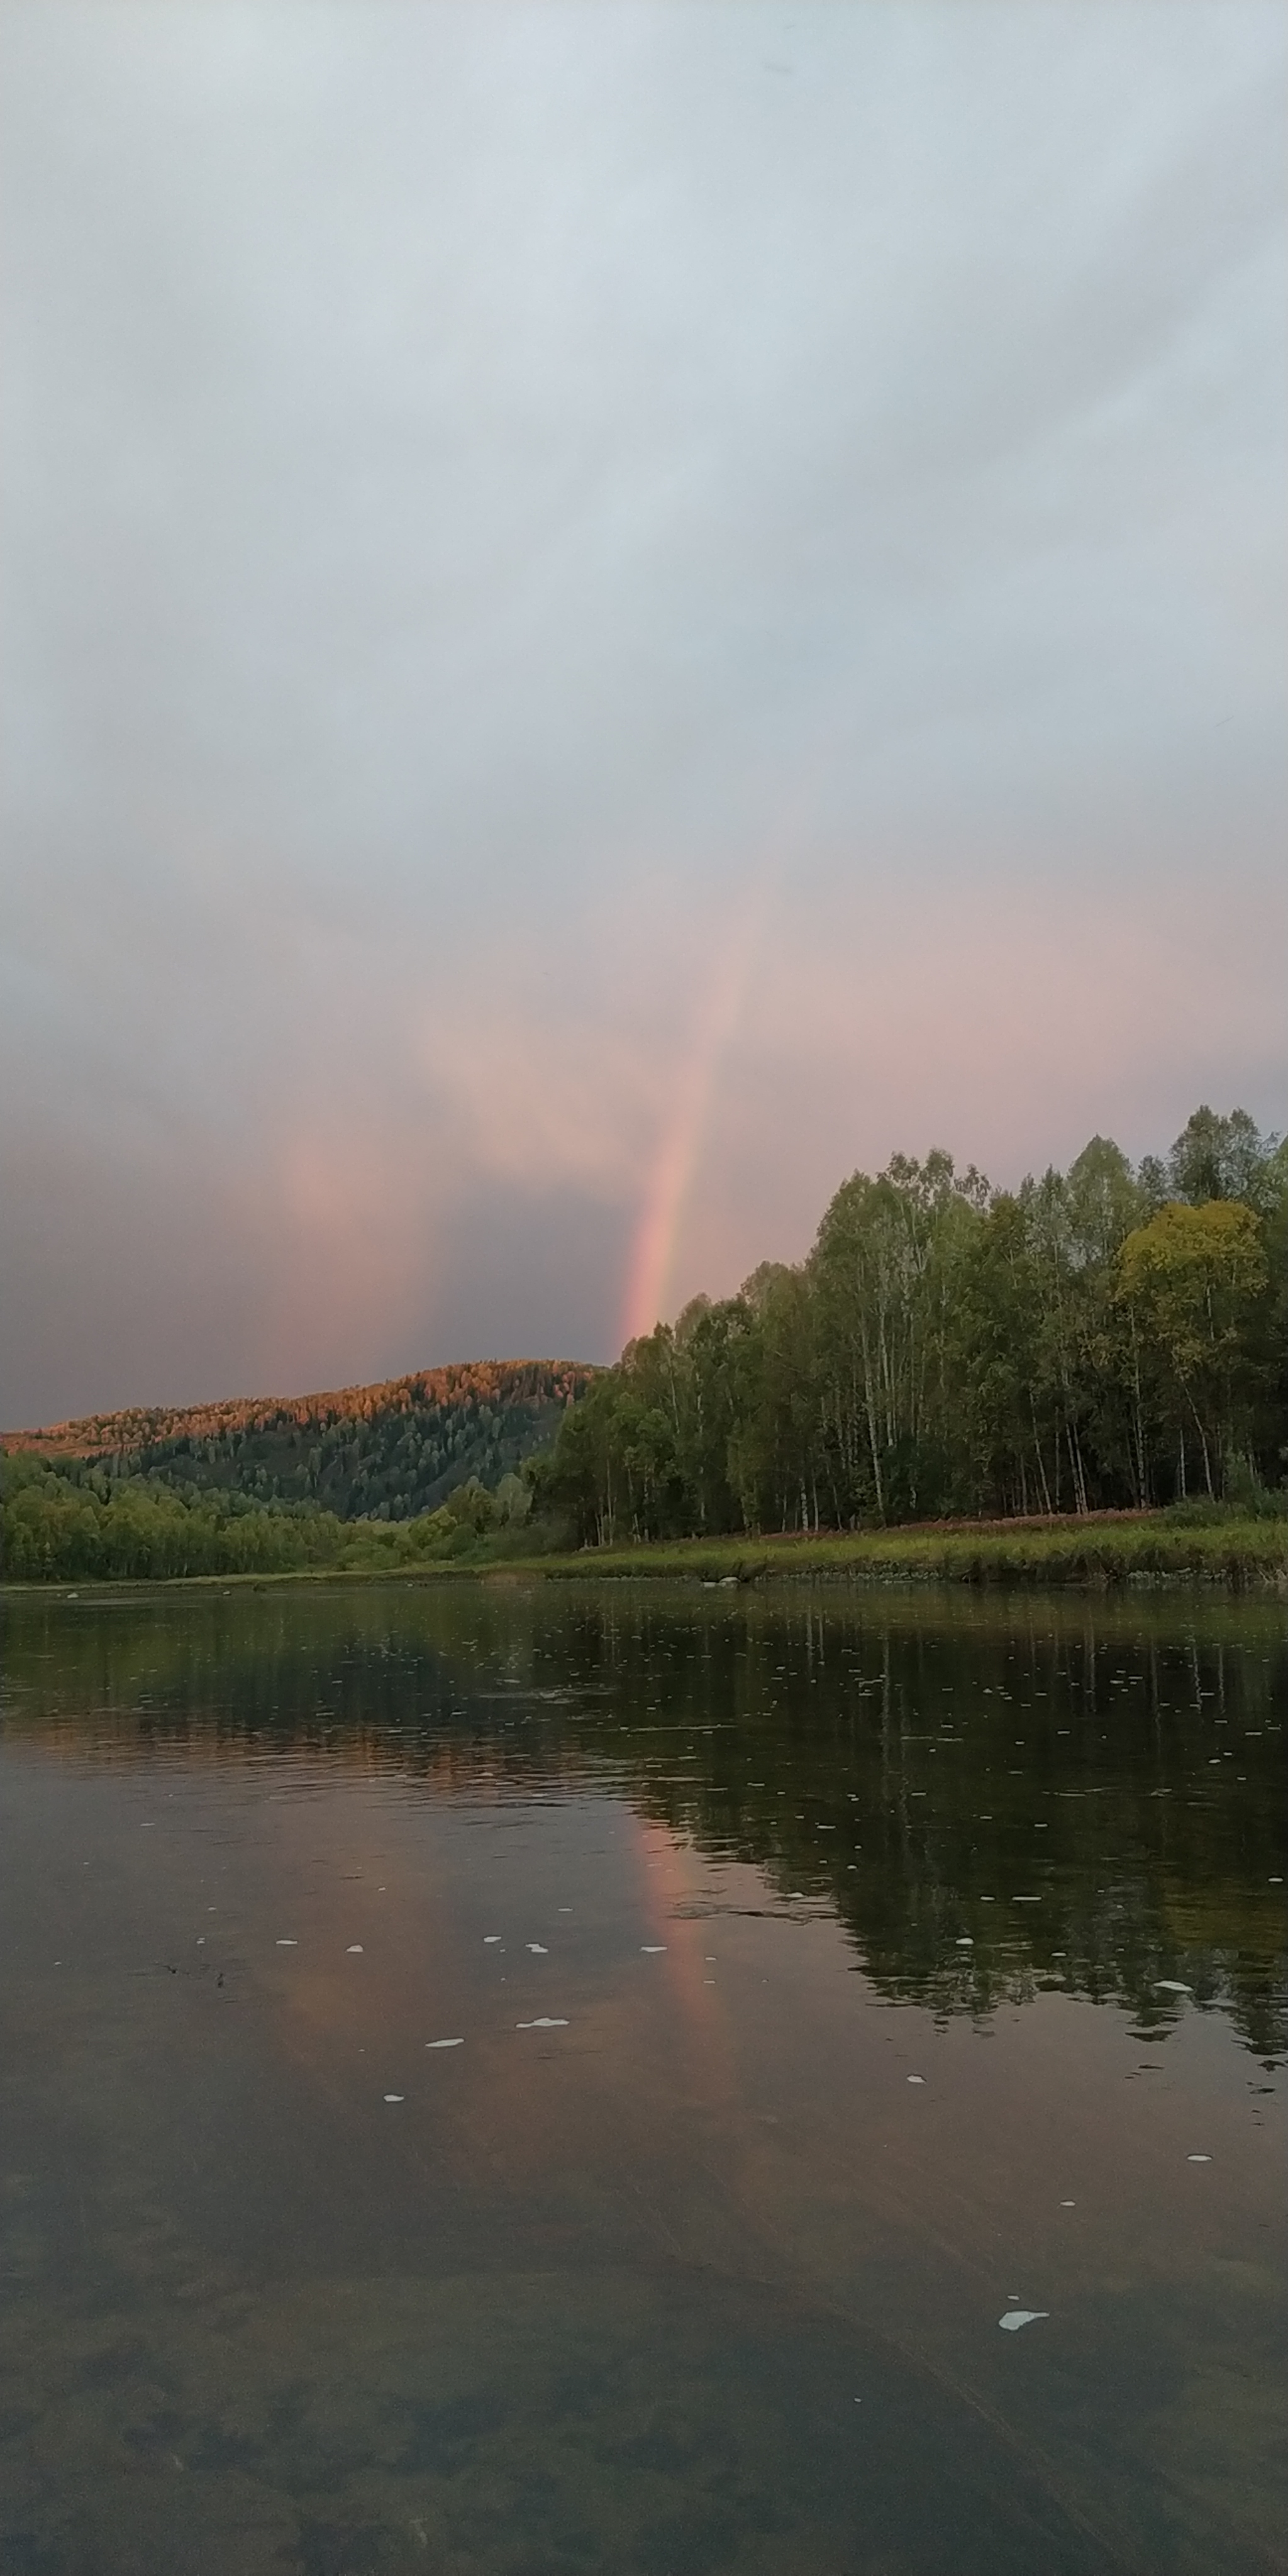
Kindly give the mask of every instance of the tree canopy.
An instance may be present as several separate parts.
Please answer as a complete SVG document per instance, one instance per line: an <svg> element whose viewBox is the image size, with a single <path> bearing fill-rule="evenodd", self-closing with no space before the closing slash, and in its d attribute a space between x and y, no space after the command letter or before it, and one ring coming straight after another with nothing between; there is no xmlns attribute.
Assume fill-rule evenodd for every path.
<svg viewBox="0 0 1288 2576"><path fill-rule="evenodd" d="M1224 1115L1199 1108L1166 1156L1133 1166L1113 1141L1095 1136L1070 1166L1001 1191L939 1149L920 1162L900 1154L876 1177L856 1172L837 1190L802 1265L761 1265L732 1299L695 1299L676 1320L635 1341L568 1414L537 1477L538 1501L583 1544L723 1532L839 1528L957 1515L1057 1513L1233 1496L1282 1481L1288 1458L1288 1151L1241 1110Z"/></svg>

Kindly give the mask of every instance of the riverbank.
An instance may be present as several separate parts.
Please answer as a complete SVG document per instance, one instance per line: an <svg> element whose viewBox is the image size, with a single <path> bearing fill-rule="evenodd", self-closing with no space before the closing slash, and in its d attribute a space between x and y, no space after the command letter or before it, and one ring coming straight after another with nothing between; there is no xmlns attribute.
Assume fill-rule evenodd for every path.
<svg viewBox="0 0 1288 2576"><path fill-rule="evenodd" d="M864 1583L1058 1584L1097 1588L1120 1584L1208 1584L1234 1590L1288 1587L1288 1522L1275 1518L1228 1518L1191 1524L1166 1512L1010 1523L918 1526L861 1533L682 1541L600 1549L540 1560L531 1569L561 1580L580 1576L681 1577L726 1584L795 1579Z"/></svg>
<svg viewBox="0 0 1288 2576"><path fill-rule="evenodd" d="M890 1585L1047 1586L1088 1590L1198 1586L1233 1593L1276 1591L1288 1596L1288 1518L1213 1512L1209 1518L1166 1511L989 1523L924 1524L879 1531L690 1539L529 1554L484 1538L471 1550L440 1556L394 1548L400 1524L384 1525L380 1535L392 1552L379 1558L291 1568L156 1575L113 1581L91 1577L4 1584L3 1592L85 1596L160 1587L208 1590L473 1579L550 1582L666 1580L732 1588L794 1582L872 1586Z"/></svg>

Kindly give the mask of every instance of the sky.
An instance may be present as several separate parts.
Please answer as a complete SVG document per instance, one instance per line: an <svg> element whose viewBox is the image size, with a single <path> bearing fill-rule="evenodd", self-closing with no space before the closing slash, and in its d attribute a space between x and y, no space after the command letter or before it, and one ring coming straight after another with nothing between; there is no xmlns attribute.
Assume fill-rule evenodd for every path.
<svg viewBox="0 0 1288 2576"><path fill-rule="evenodd" d="M1107 1132L1133 1155L1166 1147L1198 1101L1288 1126L1285 345L1288 11L1265 0L726 0L287 0L6 0L0 11L0 805L0 1421L16 1426L112 1406L341 1385L475 1356L605 1357L699 1289L728 1294L760 1259L799 1259L845 1175L941 1144L1006 1186Z"/></svg>

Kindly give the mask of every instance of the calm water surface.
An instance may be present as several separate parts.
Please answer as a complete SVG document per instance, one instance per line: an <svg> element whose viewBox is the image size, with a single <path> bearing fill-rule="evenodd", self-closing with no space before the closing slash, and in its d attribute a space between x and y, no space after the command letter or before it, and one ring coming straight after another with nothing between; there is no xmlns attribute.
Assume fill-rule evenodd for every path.
<svg viewBox="0 0 1288 2576"><path fill-rule="evenodd" d="M1283 2197L1285 1617L1272 1605L824 1596L484 1585L9 1601L1 1742L0 2566L6 2576L805 2576L1230 2576L1285 2567Z"/></svg>

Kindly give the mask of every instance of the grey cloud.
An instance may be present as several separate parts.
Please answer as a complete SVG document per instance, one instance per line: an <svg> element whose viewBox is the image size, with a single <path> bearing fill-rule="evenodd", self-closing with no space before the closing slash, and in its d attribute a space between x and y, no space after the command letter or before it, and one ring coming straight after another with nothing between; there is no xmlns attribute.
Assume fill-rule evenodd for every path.
<svg viewBox="0 0 1288 2576"><path fill-rule="evenodd" d="M0 524L6 594L7 1105L12 1291L0 1410L61 1409L56 1341L105 1400L148 1393L148 1313L172 1394L291 1370L291 1279L331 1267L336 1295L299 1328L299 1367L343 1374L452 1356L471 1313L506 1347L612 1345L619 1269L725 926L757 870L778 890L736 1048L773 1149L744 1151L727 1071L673 1284L730 1285L745 1250L802 1248L801 1188L936 1132L983 1160L1057 1150L1013 1118L1014 1083L982 953L937 1090L863 1040L833 990L838 964L866 994L875 922L910 1025L963 879L1004 940L1019 889L1049 889L1048 1015L1066 1070L1043 1118L1142 1129L1168 1063L1164 1127L1193 1104L1171 1045L1084 1060L1061 906L1114 880L1137 988L1151 988L1160 916L1195 924L1170 950L1171 1010L1202 1035L1204 1078L1273 1120L1288 1061L1273 996L1283 759L1283 18L1267 5L795 7L583 6L60 6L3 19L7 386ZM1214 961L1193 896L1222 872L1263 929Z"/></svg>

